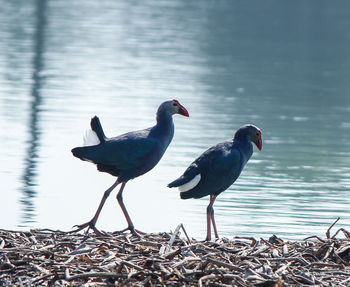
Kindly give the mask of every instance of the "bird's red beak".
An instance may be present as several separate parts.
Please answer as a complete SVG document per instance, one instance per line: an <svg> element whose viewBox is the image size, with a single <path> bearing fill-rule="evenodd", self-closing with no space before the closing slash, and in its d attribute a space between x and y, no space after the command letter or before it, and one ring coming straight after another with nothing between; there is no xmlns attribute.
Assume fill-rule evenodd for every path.
<svg viewBox="0 0 350 287"><path fill-rule="evenodd" d="M262 141L261 132L259 132L259 136L254 142L257 147L259 150L260 152L262 149Z"/></svg>
<svg viewBox="0 0 350 287"><path fill-rule="evenodd" d="M178 114L182 115L186 117L189 117L189 114L186 108L183 106L176 100L177 103L179 108L178 110Z"/></svg>

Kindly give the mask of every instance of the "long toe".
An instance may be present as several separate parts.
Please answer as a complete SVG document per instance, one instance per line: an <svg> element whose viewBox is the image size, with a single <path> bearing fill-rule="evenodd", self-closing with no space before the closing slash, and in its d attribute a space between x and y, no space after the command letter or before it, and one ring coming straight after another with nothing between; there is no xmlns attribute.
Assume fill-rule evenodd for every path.
<svg viewBox="0 0 350 287"><path fill-rule="evenodd" d="M93 220L91 220L83 224L78 225L74 225L73 228L76 227L77 229L71 231L70 233L73 233L78 232L86 228L87 228L86 233L88 233L89 229L92 229L95 233L96 235L101 236L105 236L105 234L99 231L95 226L95 224Z"/></svg>
<svg viewBox="0 0 350 287"><path fill-rule="evenodd" d="M134 229L134 233L135 232L140 235L146 235L146 233L137 229Z"/></svg>
<svg viewBox="0 0 350 287"><path fill-rule="evenodd" d="M87 222L83 224L78 225L74 225L73 228L78 228L71 231L69 232L72 233L78 232L88 227L91 228L93 227L91 223L91 221Z"/></svg>
<svg viewBox="0 0 350 287"><path fill-rule="evenodd" d="M146 234L146 233L136 229L132 226L130 226L122 230L113 232L112 235L119 235L124 233L124 232L129 230L131 234L136 236L140 238L144 235Z"/></svg>
<svg viewBox="0 0 350 287"><path fill-rule="evenodd" d="M98 230L97 228L93 227L91 227L91 228L97 236L102 237L109 237L111 236L106 233L106 232Z"/></svg>

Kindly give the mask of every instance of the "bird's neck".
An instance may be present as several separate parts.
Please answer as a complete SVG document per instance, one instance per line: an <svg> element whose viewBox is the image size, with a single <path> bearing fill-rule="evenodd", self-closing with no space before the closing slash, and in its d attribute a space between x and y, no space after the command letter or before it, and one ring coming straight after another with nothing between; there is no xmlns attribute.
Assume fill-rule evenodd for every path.
<svg viewBox="0 0 350 287"><path fill-rule="evenodd" d="M162 142L163 152L164 152L171 141L173 137L174 133L174 126L172 116L167 113L158 113L157 116L157 123L154 127L151 132L151 136L153 136L160 140L161 144Z"/></svg>
<svg viewBox="0 0 350 287"><path fill-rule="evenodd" d="M163 111L161 111L157 113L157 119L156 117L157 122L157 125L161 126L165 126L170 125L173 123L172 115L168 114L170 113Z"/></svg>
<svg viewBox="0 0 350 287"><path fill-rule="evenodd" d="M239 149L244 155L247 161L252 156L253 152L253 146L248 136L244 136L237 138L235 136L234 140L235 146L237 146Z"/></svg>
<svg viewBox="0 0 350 287"><path fill-rule="evenodd" d="M158 112L157 115L157 122L156 129L158 134L162 134L166 136L169 135L172 139L172 135L174 131L174 127L172 115L171 115L167 112Z"/></svg>

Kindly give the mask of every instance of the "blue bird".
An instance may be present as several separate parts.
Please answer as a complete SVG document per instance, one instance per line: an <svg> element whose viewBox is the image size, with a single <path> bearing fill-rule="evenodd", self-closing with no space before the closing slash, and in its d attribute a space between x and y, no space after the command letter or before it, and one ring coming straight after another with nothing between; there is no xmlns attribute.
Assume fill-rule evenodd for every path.
<svg viewBox="0 0 350 287"><path fill-rule="evenodd" d="M73 148L72 152L74 156L82 160L91 162L97 165L97 169L102 172L106 172L118 178L111 187L105 191L98 208L93 218L89 221L80 225L76 225L77 229L73 232L79 231L87 227L87 232L90 228L98 235L104 235L95 226L100 213L106 200L112 191L117 185L122 184L117 195L117 200L122 210L128 225L122 232L127 230L136 235L141 232L135 229L131 219L127 211L123 202L122 193L126 183L130 180L144 174L154 168L161 159L172 139L174 134L174 125L172 117L174 114L178 114L189 117L188 111L176 100L170 100L162 103L159 107L157 113L157 122L155 126L142 130L131 132L110 138L106 137L102 128L99 118L96 116L92 118L90 123L91 129L86 132L84 139L84 146Z"/></svg>
<svg viewBox="0 0 350 287"><path fill-rule="evenodd" d="M211 225L212 223L216 239L218 235L214 218L214 212L213 205L215 200L218 195L229 187L237 180L245 165L253 154L253 146L251 142L254 142L258 149L262 150L262 141L261 132L259 128L253 125L245 125L236 132L233 140L226 141L218 144L208 149L191 164L185 171L183 175L169 184L168 187L178 187L181 192L180 195L181 199L199 198L210 195L210 202L207 208L207 234L206 241L211 240Z"/></svg>

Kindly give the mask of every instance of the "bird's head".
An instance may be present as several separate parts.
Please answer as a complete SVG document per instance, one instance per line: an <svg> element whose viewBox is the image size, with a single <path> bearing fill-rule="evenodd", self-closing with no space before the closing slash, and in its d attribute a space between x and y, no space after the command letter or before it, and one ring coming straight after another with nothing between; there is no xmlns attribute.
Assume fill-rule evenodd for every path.
<svg viewBox="0 0 350 287"><path fill-rule="evenodd" d="M179 114L184 116L189 117L189 114L185 107L181 105L179 101L175 99L171 100L169 100L162 103L159 108L158 111L158 113L162 112L166 112L170 114L170 115Z"/></svg>
<svg viewBox="0 0 350 287"><path fill-rule="evenodd" d="M249 124L242 127L237 131L235 135L235 139L236 139L247 136L250 140L250 141L254 143L261 152L262 148L262 134L260 129L254 125L250 124Z"/></svg>

